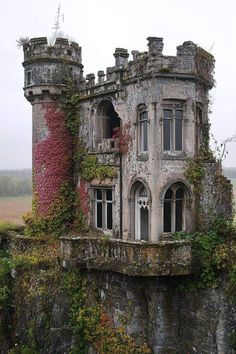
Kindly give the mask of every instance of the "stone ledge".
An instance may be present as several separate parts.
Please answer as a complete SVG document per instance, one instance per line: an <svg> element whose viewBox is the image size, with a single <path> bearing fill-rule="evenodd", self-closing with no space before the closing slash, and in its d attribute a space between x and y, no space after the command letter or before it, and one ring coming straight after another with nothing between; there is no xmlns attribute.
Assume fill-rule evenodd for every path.
<svg viewBox="0 0 236 354"><path fill-rule="evenodd" d="M132 276L172 276L187 275L192 273L192 254L191 243L184 241L172 242L148 243L105 238L73 237L61 237L61 254L63 267L68 268L75 267L89 269L112 271Z"/></svg>

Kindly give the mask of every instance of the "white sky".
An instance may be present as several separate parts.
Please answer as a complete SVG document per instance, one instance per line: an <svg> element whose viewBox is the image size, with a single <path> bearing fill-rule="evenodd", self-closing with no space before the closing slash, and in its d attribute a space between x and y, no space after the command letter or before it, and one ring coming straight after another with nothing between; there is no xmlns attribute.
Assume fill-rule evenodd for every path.
<svg viewBox="0 0 236 354"><path fill-rule="evenodd" d="M1 102L0 125L0 169L31 167L31 106L23 96L23 68L21 64L23 57L22 49L17 49L16 40L22 37L51 36L59 1L64 19L61 29L82 46L83 61L85 74L105 70L107 66L114 66L113 52L116 47L128 48L129 52L134 49L142 51L147 50L147 36L164 37L164 55L175 55L177 46L188 40L192 41L206 49L211 51L216 60L216 68L215 72L216 88L212 90L213 102L213 112L211 116L212 132L219 141L233 135L236 131L236 91L234 81L236 73L236 0L119 0L16 0L0 0L0 43L1 53L0 58ZM228 145L229 155L224 163L225 166L236 166L236 143Z"/></svg>

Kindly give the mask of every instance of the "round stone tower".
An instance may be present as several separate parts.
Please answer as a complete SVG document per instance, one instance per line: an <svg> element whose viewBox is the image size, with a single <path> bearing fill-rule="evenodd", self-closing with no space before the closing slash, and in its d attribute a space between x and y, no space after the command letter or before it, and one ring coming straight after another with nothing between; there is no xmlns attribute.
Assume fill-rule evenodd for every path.
<svg viewBox="0 0 236 354"><path fill-rule="evenodd" d="M61 107L61 103L68 84L68 78L71 78L76 85L78 85L82 74L81 53L81 48L78 44L73 42L69 44L68 40L63 38L58 38L53 46L48 43L46 37L32 39L23 45L24 55L24 60L23 64L25 72L24 90L26 99L32 104L33 130L33 172L34 190L36 198L35 212L37 217L44 217L48 215L54 206L55 201L59 200L61 191L66 184L70 183L73 179L73 168L72 164L73 146L73 138L66 125L66 116Z"/></svg>

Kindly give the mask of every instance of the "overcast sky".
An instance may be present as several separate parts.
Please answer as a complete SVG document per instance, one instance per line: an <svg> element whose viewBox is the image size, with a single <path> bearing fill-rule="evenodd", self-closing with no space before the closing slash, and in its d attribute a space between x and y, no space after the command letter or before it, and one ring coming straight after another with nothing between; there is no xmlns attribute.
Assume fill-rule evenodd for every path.
<svg viewBox="0 0 236 354"><path fill-rule="evenodd" d="M17 49L16 40L22 37L52 36L58 4L65 19L60 28L82 46L82 54L85 74L105 70L107 66L114 66L113 52L116 47L121 47L133 50L146 51L147 36L164 37L164 55L176 55L176 46L190 40L209 51L215 56L216 62L215 76L216 82L216 88L212 90L213 112L210 117L213 132L218 141L233 135L236 131L236 91L234 79L236 75L236 0L130 0L42 0L38 1L28 0L0 0L0 25L1 29L0 44L1 48L0 63L1 94L0 133L0 169L5 169L31 167L31 106L23 96L23 68L21 64L23 60L22 49ZM224 163L225 166L236 166L236 143L228 145L229 155Z"/></svg>

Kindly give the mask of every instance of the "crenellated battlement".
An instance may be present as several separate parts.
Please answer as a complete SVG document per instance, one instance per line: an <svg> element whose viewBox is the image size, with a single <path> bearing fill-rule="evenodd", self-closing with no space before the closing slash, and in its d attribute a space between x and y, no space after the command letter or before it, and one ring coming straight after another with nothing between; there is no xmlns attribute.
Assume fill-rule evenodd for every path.
<svg viewBox="0 0 236 354"><path fill-rule="evenodd" d="M25 83L24 87L25 93L25 97L31 102L34 98L34 97L42 95L44 93L48 93L52 95L61 95L67 84L68 77L72 78L78 85L82 79L82 72L83 66L81 62L81 48L77 43L73 42L69 43L68 39L64 38L57 38L54 45L50 45L46 37L41 37L37 38L34 38L23 44L24 56L24 60L23 65L25 69Z"/></svg>
<svg viewBox="0 0 236 354"><path fill-rule="evenodd" d="M38 38L33 38L29 41L28 41L23 45L24 55L24 63L30 62L35 60L39 61L40 59L43 60L47 59L59 61L67 61L79 64L81 65L82 61L81 54L81 47L77 43L73 42L69 43L68 39L64 38L57 38L54 45L50 45L46 37L40 37Z"/></svg>
<svg viewBox="0 0 236 354"><path fill-rule="evenodd" d="M177 51L175 56L167 56L163 55L163 46L164 48L163 38L157 37L148 37L148 51L142 52L135 50L131 52L132 56L132 60L128 61L129 55L128 50L123 48L116 48L114 53L115 61L115 66L106 68L106 74L102 71L98 72L97 79L94 73L88 74L82 86L82 90L86 92L86 96L101 91L112 89L115 83L119 85L130 81L146 79L153 77L175 77L181 79L185 79L202 80L210 89L214 84L213 74L214 66L214 57L209 53L189 40L178 46Z"/></svg>

